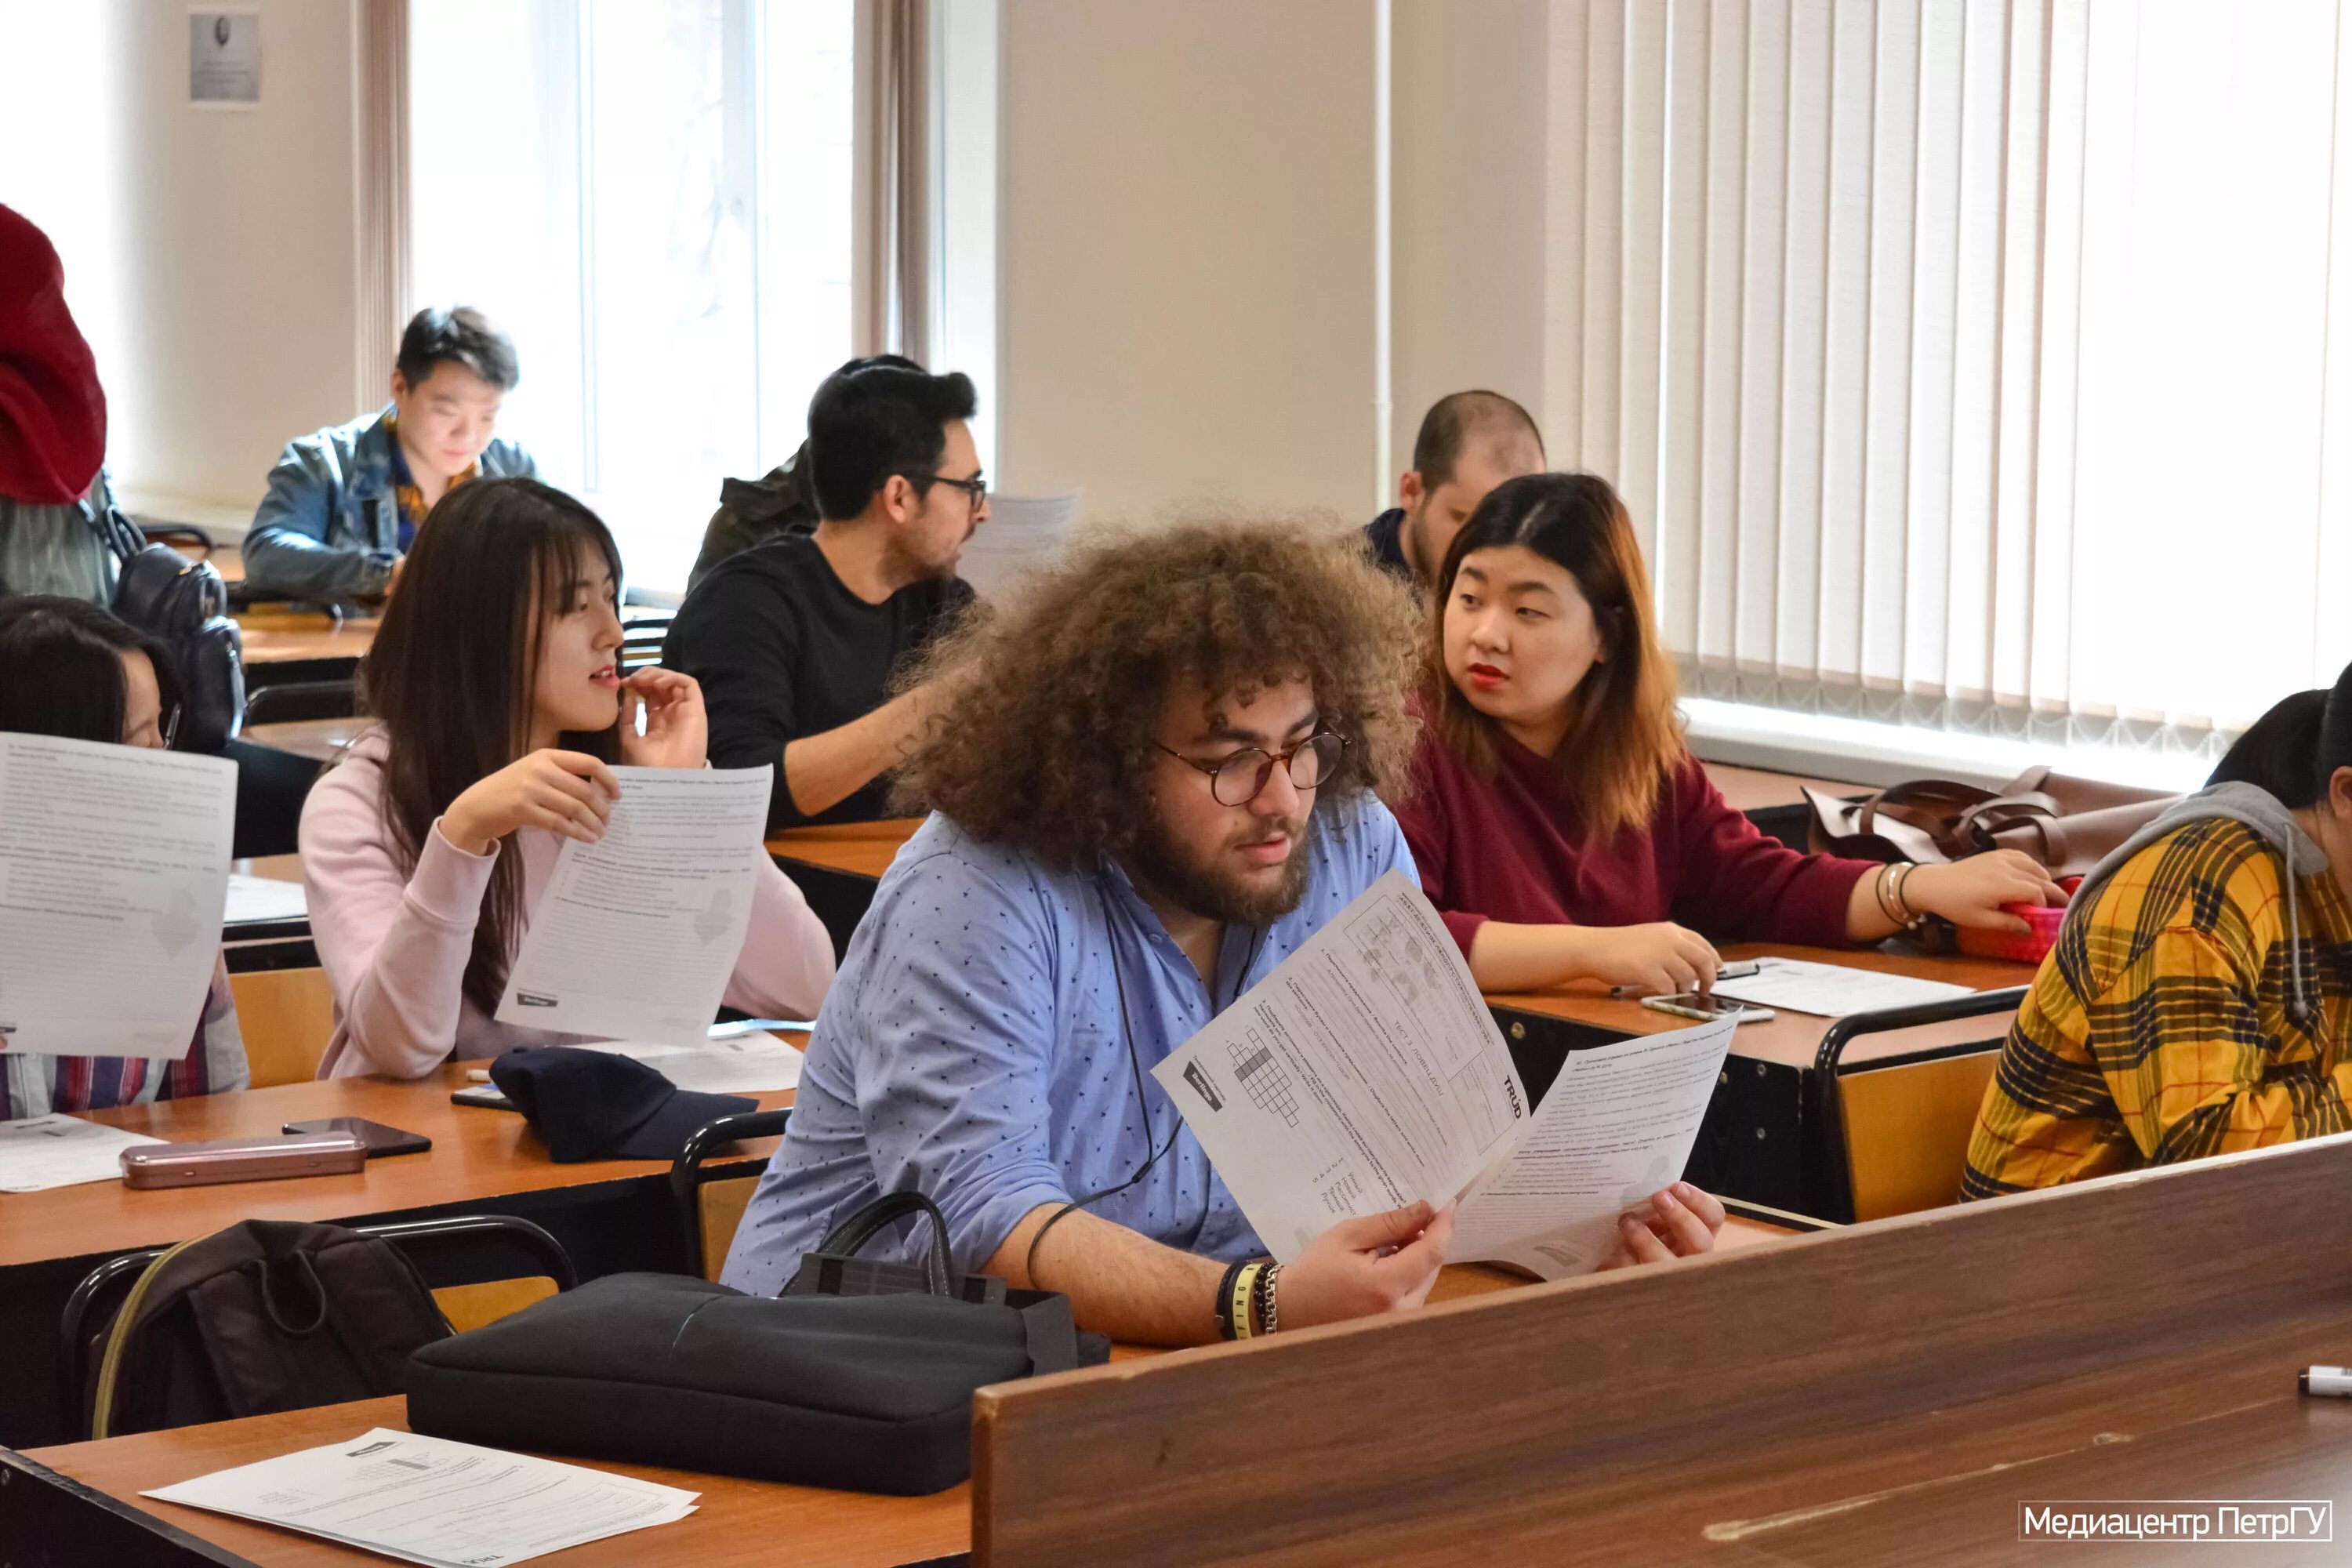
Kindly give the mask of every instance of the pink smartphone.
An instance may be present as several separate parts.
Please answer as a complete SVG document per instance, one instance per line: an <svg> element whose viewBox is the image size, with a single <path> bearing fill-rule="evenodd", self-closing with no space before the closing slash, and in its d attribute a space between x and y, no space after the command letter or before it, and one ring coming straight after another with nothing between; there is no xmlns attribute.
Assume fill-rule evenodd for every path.
<svg viewBox="0 0 2352 1568"><path fill-rule="evenodd" d="M252 1136L202 1142L144 1145L124 1150L120 1158L123 1184L133 1188L176 1187L359 1172L368 1158L365 1142L348 1131L278 1136Z"/></svg>

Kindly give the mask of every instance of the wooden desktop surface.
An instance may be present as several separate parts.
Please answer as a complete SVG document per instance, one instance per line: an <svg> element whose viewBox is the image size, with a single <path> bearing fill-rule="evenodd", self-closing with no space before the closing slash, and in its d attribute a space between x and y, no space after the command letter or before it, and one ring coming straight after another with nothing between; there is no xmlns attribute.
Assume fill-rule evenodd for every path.
<svg viewBox="0 0 2352 1568"><path fill-rule="evenodd" d="M866 823L785 829L769 839L766 847L773 858L878 881L908 838L921 826L921 817Z"/></svg>
<svg viewBox="0 0 2352 1568"><path fill-rule="evenodd" d="M702 1568L744 1568L775 1562L780 1542L790 1563L818 1568L837 1564L899 1564L965 1552L971 1544L971 1486L967 1483L925 1498L889 1498L598 1461L578 1461L701 1493L698 1512L678 1523L568 1550L563 1561L586 1568L608 1564L675 1563ZM406 1431L404 1400L392 1397L262 1417L28 1451L27 1458L139 1508L190 1533L270 1568L339 1568L378 1560L355 1549L137 1496L144 1489L358 1436L374 1426ZM1521 1276L1474 1264L1448 1268L1431 1299L1439 1302L1492 1294L1528 1283ZM1727 1223L1720 1245L1728 1250L1790 1237L1790 1233L1736 1218ZM1113 1360L1127 1363L1169 1354L1148 1347L1117 1346Z"/></svg>
<svg viewBox="0 0 2352 1568"><path fill-rule="evenodd" d="M769 839L768 848L776 857L834 870L878 879L907 838L921 825L920 817L849 825L787 829ZM1803 804L1801 786L1810 785L1842 795L1862 793L1869 786L1707 763L1706 773L1736 810L1748 811Z"/></svg>
<svg viewBox="0 0 2352 1568"><path fill-rule="evenodd" d="M339 626L325 615L283 615L239 616L244 660L248 666L330 659L357 659L364 656L373 641L376 624L372 620L350 618Z"/></svg>
<svg viewBox="0 0 2352 1568"><path fill-rule="evenodd" d="M1703 766L1708 778L1735 810L1747 812L1805 805L1801 788L1808 786L1843 797L1871 792L1872 785L1779 773L1715 763L1704 763Z"/></svg>
<svg viewBox="0 0 2352 1568"><path fill-rule="evenodd" d="M1767 956L1781 956L1940 981L1982 990L2029 984L2036 972L2032 965L1959 955L1927 955L1897 950L1823 950L1780 944L1738 944L1720 950L1727 962ZM1486 1000L1496 1008L1556 1017L1629 1036L1656 1034L1689 1026L1689 1021L1641 1005L1639 1000L1613 998L1597 983L1581 982L1535 993L1487 994ZM1730 1048L1738 1055L1810 1069L1830 1018L1781 1009L1772 1020L1738 1026ZM2005 1035L2014 1013L2007 1012L1946 1024L1859 1037L1845 1050L1843 1060L1854 1063L1943 1046L1996 1039Z"/></svg>
<svg viewBox="0 0 2352 1568"><path fill-rule="evenodd" d="M667 1161L611 1160L557 1164L520 1114L452 1104L449 1094L467 1085L467 1063L453 1063L415 1082L360 1078L320 1080L85 1113L87 1120L180 1142L278 1132L289 1121L352 1115L429 1136L435 1147L422 1153L372 1161L358 1173L173 1189L131 1189L116 1181L84 1184L30 1194L0 1194L0 1268L131 1250L201 1236L248 1218L335 1220L662 1174ZM762 1109L791 1104L790 1090L756 1096ZM743 1144L741 1158L766 1157L775 1140Z"/></svg>
<svg viewBox="0 0 2352 1568"><path fill-rule="evenodd" d="M266 879L299 883L304 879L299 854L289 854L238 858L231 862L232 872Z"/></svg>
<svg viewBox="0 0 2352 1568"><path fill-rule="evenodd" d="M245 727L240 738L249 742L285 751L325 764L337 761L353 739L376 723L372 718L353 716L257 724Z"/></svg>

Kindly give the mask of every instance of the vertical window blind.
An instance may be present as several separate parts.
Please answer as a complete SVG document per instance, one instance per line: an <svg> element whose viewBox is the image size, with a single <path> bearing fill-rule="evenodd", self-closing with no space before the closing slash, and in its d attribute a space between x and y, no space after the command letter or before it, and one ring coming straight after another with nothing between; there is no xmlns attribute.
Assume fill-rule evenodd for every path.
<svg viewBox="0 0 2352 1568"><path fill-rule="evenodd" d="M2208 753L2283 695L2333 679L2351 653L2352 249L2347 27L2333 0L1554 0L1549 184L1550 294L1547 421L1554 454L1616 481L1649 548L1662 626L1693 695L2054 743L2115 743Z"/></svg>

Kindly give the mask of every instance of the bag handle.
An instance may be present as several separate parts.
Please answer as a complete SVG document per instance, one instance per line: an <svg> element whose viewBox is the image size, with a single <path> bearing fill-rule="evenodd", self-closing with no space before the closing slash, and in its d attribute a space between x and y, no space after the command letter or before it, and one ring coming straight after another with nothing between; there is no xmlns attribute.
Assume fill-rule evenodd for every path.
<svg viewBox="0 0 2352 1568"><path fill-rule="evenodd" d="M818 1247L818 1252L835 1257L856 1257L883 1228L910 1215L921 1215L929 1219L929 1242L923 1266L928 1294L945 1297L955 1295L944 1218L935 1203L918 1191L911 1189L881 1196L837 1226Z"/></svg>

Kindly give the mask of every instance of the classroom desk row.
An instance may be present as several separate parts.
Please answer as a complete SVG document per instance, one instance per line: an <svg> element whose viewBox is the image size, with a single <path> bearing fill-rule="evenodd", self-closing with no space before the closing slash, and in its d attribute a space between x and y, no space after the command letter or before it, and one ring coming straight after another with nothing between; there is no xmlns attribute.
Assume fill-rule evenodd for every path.
<svg viewBox="0 0 2352 1568"><path fill-rule="evenodd" d="M2352 1497L2352 1405L2296 1395L2302 1366L2342 1360L2352 1337L2352 1211L2307 1200L2352 1181L2351 1135L1729 1250L1675 1266L1501 1290L1475 1272L1453 1271L1445 1300L1420 1310L984 1388L975 1398L972 1481L931 1497L887 1499L598 1462L702 1494L687 1521L571 1550L577 1565L898 1564L957 1559L990 1564L1535 1561L1767 1568L2046 1562L2050 1547L2021 1537L2026 1504L2102 1510L2078 1500L2284 1500L2332 1507ZM371 1562L357 1551L140 1497L140 1490L404 1422L402 1401L390 1399L1 1456L0 1531L26 1563L248 1563L322 1568ZM2148 1544L2070 1542L2068 1563L2144 1563ZM2326 1544L2211 1561L2336 1562Z"/></svg>

